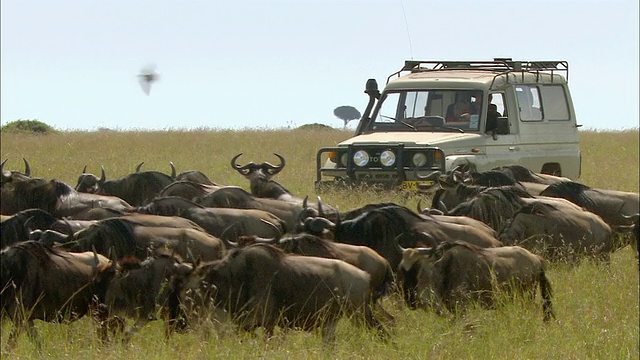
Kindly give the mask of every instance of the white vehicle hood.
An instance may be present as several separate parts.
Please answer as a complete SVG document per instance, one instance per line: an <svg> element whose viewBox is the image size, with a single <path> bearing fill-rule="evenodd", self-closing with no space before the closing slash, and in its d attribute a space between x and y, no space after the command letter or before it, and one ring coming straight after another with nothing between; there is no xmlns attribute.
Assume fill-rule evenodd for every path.
<svg viewBox="0 0 640 360"><path fill-rule="evenodd" d="M428 132L379 132L361 135L345 140L337 145L344 146L352 144L395 144L402 143L406 145L441 146L445 144L475 142L483 135L472 133L456 133Z"/></svg>

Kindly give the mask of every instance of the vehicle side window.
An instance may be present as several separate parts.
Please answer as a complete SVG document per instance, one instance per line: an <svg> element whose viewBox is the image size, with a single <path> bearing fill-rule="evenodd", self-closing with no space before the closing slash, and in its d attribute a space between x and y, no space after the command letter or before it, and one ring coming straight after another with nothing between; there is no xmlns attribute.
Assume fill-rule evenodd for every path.
<svg viewBox="0 0 640 360"><path fill-rule="evenodd" d="M541 121L543 117L540 98L539 91L537 86L519 85L515 87L520 115L520 119L523 121Z"/></svg>
<svg viewBox="0 0 640 360"><path fill-rule="evenodd" d="M567 100L564 89L561 85L545 85L540 87L540 91L544 112L544 118L548 120L569 120L569 112L567 102Z"/></svg>

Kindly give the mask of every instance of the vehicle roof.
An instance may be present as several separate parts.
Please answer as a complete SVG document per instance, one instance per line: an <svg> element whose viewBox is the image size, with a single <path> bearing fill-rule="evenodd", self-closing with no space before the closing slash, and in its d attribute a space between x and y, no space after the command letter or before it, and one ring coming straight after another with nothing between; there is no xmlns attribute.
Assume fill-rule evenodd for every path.
<svg viewBox="0 0 640 360"><path fill-rule="evenodd" d="M404 68L390 75L387 81L386 90L398 90L422 88L453 88L498 89L513 84L524 84L551 83L566 84L567 80L560 73L564 73L568 78L568 63L564 61L513 61L509 59L495 59L491 61L450 62L434 61L424 61L406 60Z"/></svg>

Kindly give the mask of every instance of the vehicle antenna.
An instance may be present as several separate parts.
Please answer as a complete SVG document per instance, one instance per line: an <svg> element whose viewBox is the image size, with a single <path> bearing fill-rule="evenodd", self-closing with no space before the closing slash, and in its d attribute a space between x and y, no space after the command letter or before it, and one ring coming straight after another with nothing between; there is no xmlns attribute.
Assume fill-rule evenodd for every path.
<svg viewBox="0 0 640 360"><path fill-rule="evenodd" d="M402 10L406 28L407 32L408 39L409 43L411 59L413 60L413 57L412 44L409 29L405 11L404 7L403 2L404 1L400 0Z"/></svg>

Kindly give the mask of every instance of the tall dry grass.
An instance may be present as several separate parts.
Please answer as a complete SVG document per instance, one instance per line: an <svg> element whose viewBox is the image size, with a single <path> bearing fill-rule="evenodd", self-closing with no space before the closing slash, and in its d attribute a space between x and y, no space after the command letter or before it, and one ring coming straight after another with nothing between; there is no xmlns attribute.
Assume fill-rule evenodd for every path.
<svg viewBox="0 0 640 360"><path fill-rule="evenodd" d="M44 344L43 355L50 358L88 358L117 359L143 356L149 359L257 358L294 359L338 358L483 359L489 358L628 359L638 358L639 327L638 268L630 248L625 248L613 254L611 264L607 266L586 262L576 267L552 266L547 273L555 290L554 305L558 321L543 324L539 298L535 305L509 301L497 310L472 309L464 318L439 317L429 311L408 311L400 298L392 296L384 300L384 306L397 317L397 324L390 343L379 342L373 333L359 328L344 320L339 325L336 346L331 350L322 345L319 335L293 331L266 344L261 336L233 335L205 340L197 334L178 335L164 344L161 323L155 323L142 330L128 347L115 343L105 348L98 343L92 322L87 318L70 325L36 323ZM277 162L274 151L286 157L287 166L276 178L298 196L314 195L315 155L318 148L333 145L351 136L350 132L338 131L269 130L183 132L75 132L43 136L1 134L0 159L8 159L4 169L23 169L22 156L30 162L33 176L61 179L74 187L85 163L89 171L99 174L101 164L106 168L107 178L117 178L133 171L138 163L145 161L143 169L170 172L168 161L173 161L179 171L199 168L216 183L238 185L248 189L248 182L230 167L229 160L242 151L239 162ZM578 181L594 187L638 192L639 130L617 132L581 131L582 174ZM348 193L334 191L322 194L322 200L346 210L372 202L392 201L414 208L421 197L394 192L355 191ZM15 351L8 353L5 348L10 322L2 323L2 358L31 358L37 354L26 336L21 337ZM423 205L430 205L430 199L423 198Z"/></svg>

